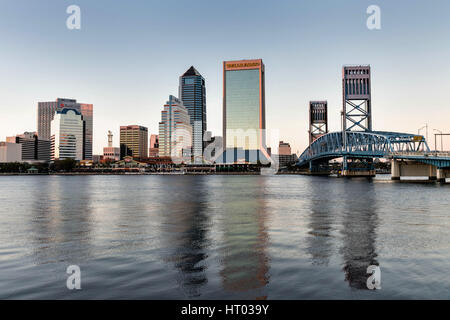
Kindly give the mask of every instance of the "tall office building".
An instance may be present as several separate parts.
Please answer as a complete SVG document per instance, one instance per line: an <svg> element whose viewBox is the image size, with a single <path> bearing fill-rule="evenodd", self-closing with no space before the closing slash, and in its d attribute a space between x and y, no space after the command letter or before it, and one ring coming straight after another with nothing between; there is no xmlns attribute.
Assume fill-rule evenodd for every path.
<svg viewBox="0 0 450 320"><path fill-rule="evenodd" d="M22 161L50 161L50 140L45 140L39 139L36 132L25 132L25 133L18 135L6 138L6 142L22 144Z"/></svg>
<svg viewBox="0 0 450 320"><path fill-rule="evenodd" d="M188 111L184 106L182 101L174 96L170 95L161 113L161 122L159 122L159 157L169 157L176 158L191 157L186 152L192 148L192 128L190 122L190 117Z"/></svg>
<svg viewBox="0 0 450 320"><path fill-rule="evenodd" d="M146 158L148 155L148 128L142 126L136 125L130 125L126 126L120 126L120 156L122 160L125 156L130 156L134 158Z"/></svg>
<svg viewBox="0 0 450 320"><path fill-rule="evenodd" d="M90 104L80 103L81 113L85 122L85 140L83 154L83 159L86 160L92 160L93 158L93 104Z"/></svg>
<svg viewBox="0 0 450 320"><path fill-rule="evenodd" d="M51 160L62 160L70 158L79 161L83 160L84 139L85 123L81 114L77 109L65 108L59 111L56 111L54 118L51 122Z"/></svg>
<svg viewBox="0 0 450 320"><path fill-rule="evenodd" d="M268 157L265 146L265 68L262 59L252 60L226 61L223 64L223 137L224 145L227 153L234 149L234 162L238 161L253 162L260 160L262 156ZM243 150L245 155L245 159L239 159L237 150ZM228 153L227 160L231 156Z"/></svg>
<svg viewBox="0 0 450 320"><path fill-rule="evenodd" d="M50 140L51 130L51 123L57 111L60 111L65 108L69 108L74 109L81 113L85 122L86 127L85 132L85 136L83 148L83 160L92 160L93 123L93 105L89 104L77 103L77 100L71 99L57 98L56 101L44 102L38 102L38 117L37 121L38 137L43 140Z"/></svg>
<svg viewBox="0 0 450 320"><path fill-rule="evenodd" d="M187 109L190 117L190 122L193 131L192 138L192 150L195 163L202 162L203 151L205 146L203 139L204 134L207 129L206 120L206 93L205 80L197 70L192 66L180 77L179 84L179 97L183 102L184 107Z"/></svg>

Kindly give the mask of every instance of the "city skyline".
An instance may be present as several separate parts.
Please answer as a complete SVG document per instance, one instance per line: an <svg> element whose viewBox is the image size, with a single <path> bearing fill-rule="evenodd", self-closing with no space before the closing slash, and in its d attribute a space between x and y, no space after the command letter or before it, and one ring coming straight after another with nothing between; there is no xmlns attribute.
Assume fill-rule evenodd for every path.
<svg viewBox="0 0 450 320"><path fill-rule="evenodd" d="M333 305L354 301L448 300L450 256L450 101L447 96L450 86L449 0L319 0L139 0L127 1L89 0L0 0L0 221L0 300L109 300L141 300L150 306L150 316L162 314L166 318L279 318L278 313L299 314L299 302L310 302L317 311L317 301L335 300Z"/></svg>
<svg viewBox="0 0 450 320"><path fill-rule="evenodd" d="M340 130L341 92L341 67L347 64L370 64L372 70L373 130L392 130L415 133L427 123L429 128L428 144L434 149L434 128L448 133L450 113L445 95L450 83L446 75L450 72L449 45L441 41L450 24L444 16L449 2L440 1L441 6L432 6L416 1L379 2L382 12L382 30L368 30L366 25L368 1L351 1L339 5L330 1L324 1L319 5L287 1L283 3L264 2L256 9L251 2L243 4L233 17L235 23L217 17L217 13L224 9L220 4L201 1L182 7L189 12L198 10L205 18L205 24L212 27L200 31L207 41L188 52L178 53L166 50L170 45L167 40L174 36L186 46L185 31L179 29L179 21L166 28L155 28L161 20L155 12L170 7L170 3L151 5L138 0L134 5L93 3L79 1L83 19L81 30L71 31L65 27L67 1L57 4L48 2L5 4L0 25L9 24L0 31L6 49L0 53L0 66L9 75L0 82L5 93L1 105L3 112L0 128L0 139L36 129L36 105L38 101L48 101L57 97L75 98L95 105L94 154L100 154L107 143L106 132L111 129L116 137L122 124L135 123L148 127L151 134L157 134L160 108L168 94L177 94L179 75L192 65L202 72L208 90L207 105L208 130L219 136L222 131L222 82L221 61L262 57L267 68L266 81L267 129L280 129L280 140L289 141L294 152L302 152L308 144L308 102L317 99L328 101L330 131ZM128 18L119 26L110 26L110 18L119 15L122 9L135 20L135 25ZM273 19L272 30L263 24L266 19ZM322 43L327 43L328 50L313 50ZM61 81L60 70L65 70L70 76ZM444 148L450 148L450 141L444 137ZM259 15L258 20L249 14L255 9ZM223 38L228 32L235 32L236 36ZM48 50L57 47L65 48L45 54ZM65 47L84 47L73 52ZM225 25L231 27L227 32L221 31ZM406 20L418 23L401 23ZM119 47L118 40L125 44ZM50 16L61 18L46 19Z"/></svg>

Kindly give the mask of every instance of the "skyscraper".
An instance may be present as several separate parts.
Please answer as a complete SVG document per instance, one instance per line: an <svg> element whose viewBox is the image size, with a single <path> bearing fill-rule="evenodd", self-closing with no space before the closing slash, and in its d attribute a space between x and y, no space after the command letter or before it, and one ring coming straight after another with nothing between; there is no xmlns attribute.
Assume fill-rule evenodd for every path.
<svg viewBox="0 0 450 320"><path fill-rule="evenodd" d="M51 122L51 160L62 160L70 158L79 161L83 160L84 140L85 123L81 114L77 109L69 108L63 108L62 110L56 111L54 118Z"/></svg>
<svg viewBox="0 0 450 320"><path fill-rule="evenodd" d="M136 125L130 125L126 126L120 126L120 151L122 160L126 156L131 156L134 158L146 158L148 155L148 128L142 126Z"/></svg>
<svg viewBox="0 0 450 320"><path fill-rule="evenodd" d="M166 157L179 158L191 156L186 154L186 151L190 150L192 146L192 128L190 124L190 118L187 109L183 106L183 102L174 96L170 95L161 113L161 121L159 124L159 157Z"/></svg>
<svg viewBox="0 0 450 320"><path fill-rule="evenodd" d="M252 60L226 61L223 64L223 133L224 147L227 151L234 150L234 162L242 160L248 162L255 162L261 158L261 152L266 156L265 142L265 68L262 59ZM243 150L245 154L245 159L237 159L237 149Z"/></svg>
<svg viewBox="0 0 450 320"><path fill-rule="evenodd" d="M182 101L184 106L188 111L193 132L192 137L192 149L194 160L194 162L201 162L205 145L203 140L204 134L207 129L206 118L206 93L205 80L195 68L192 66L179 78L179 96Z"/></svg>
<svg viewBox="0 0 450 320"><path fill-rule="evenodd" d="M93 123L93 104L87 104L79 103L74 99L57 98L56 101L44 102L38 102L38 117L37 121L38 137L43 140L50 140L51 123L57 111L60 111L65 108L69 108L74 109L81 113L85 122L86 127L85 130L85 136L83 150L83 160L92 160Z"/></svg>
<svg viewBox="0 0 450 320"><path fill-rule="evenodd" d="M83 159L86 160L92 160L93 152L93 104L90 104L80 103L81 113L85 122L85 140L83 154Z"/></svg>

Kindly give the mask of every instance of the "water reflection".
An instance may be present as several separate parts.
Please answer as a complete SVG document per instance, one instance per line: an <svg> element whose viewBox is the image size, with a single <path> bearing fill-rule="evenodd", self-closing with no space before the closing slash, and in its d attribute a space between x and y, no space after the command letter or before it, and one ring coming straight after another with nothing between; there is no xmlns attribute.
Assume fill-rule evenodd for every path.
<svg viewBox="0 0 450 320"><path fill-rule="evenodd" d="M269 260L266 253L268 243L268 235L266 229L266 204L264 192L266 177L233 177L233 182L228 178L222 189L224 194L222 204L222 231L223 235L222 246L222 269L220 273L222 278L223 286L226 290L236 292L244 292L259 289L258 292L253 292L251 298L264 299L267 295L261 291L269 283Z"/></svg>
<svg viewBox="0 0 450 320"><path fill-rule="evenodd" d="M327 266L332 252L332 247L333 243L331 237L331 233L333 225L332 215L335 213L335 209L331 200L336 189L334 185L325 180L330 178L315 177L315 179L309 180L309 186L311 197L311 212L309 216L310 221L308 225L309 230L307 239L308 247L308 252L311 256L313 266L314 265L323 265ZM328 201L323 201L325 197Z"/></svg>
<svg viewBox="0 0 450 320"><path fill-rule="evenodd" d="M63 261L76 264L85 261L91 254L91 233L92 229L90 197L91 193L91 177L65 177L55 176L53 177L36 177L40 180L31 194L31 207L32 219L28 220L31 232L29 242L33 247L33 255L37 265Z"/></svg>
<svg viewBox="0 0 450 320"><path fill-rule="evenodd" d="M376 191L374 183L361 179L361 181L355 180L344 180L342 187L342 200L344 203L344 208L342 226L343 246L341 250L344 262L343 270L345 274L345 280L348 281L350 287L357 289L368 289L366 283L369 276L367 273L367 267L371 265L378 265L376 249L376 233L379 221L378 221L376 197ZM355 187L357 183L361 184L361 188Z"/></svg>
<svg viewBox="0 0 450 320"><path fill-rule="evenodd" d="M164 201L167 207L163 213L165 217L164 226L163 241L167 249L165 260L173 264L178 271L178 275L177 280L185 295L189 297L197 297L201 295L201 289L208 281L206 273L207 267L205 260L208 258L207 251L210 244L208 237L208 230L210 223L210 219L207 211L208 205L207 199L208 191L208 185L206 179L196 179L196 177L182 176L184 177L170 177L165 181L167 190Z"/></svg>

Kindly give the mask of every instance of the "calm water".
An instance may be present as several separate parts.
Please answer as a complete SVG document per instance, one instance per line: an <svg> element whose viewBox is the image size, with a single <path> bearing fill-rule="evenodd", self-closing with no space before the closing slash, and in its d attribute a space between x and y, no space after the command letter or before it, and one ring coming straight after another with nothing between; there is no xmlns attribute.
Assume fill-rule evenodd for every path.
<svg viewBox="0 0 450 320"><path fill-rule="evenodd" d="M372 181L364 179L344 179L298 176L95 176L76 177L50 176L19 177L0 177L0 298L17 299L132 299L323 299L345 299L450 298L450 185L393 184L385 176ZM70 291L66 288L66 267L75 264L81 267L82 290ZM371 263L381 267L381 290L373 291L366 290L366 269Z"/></svg>

